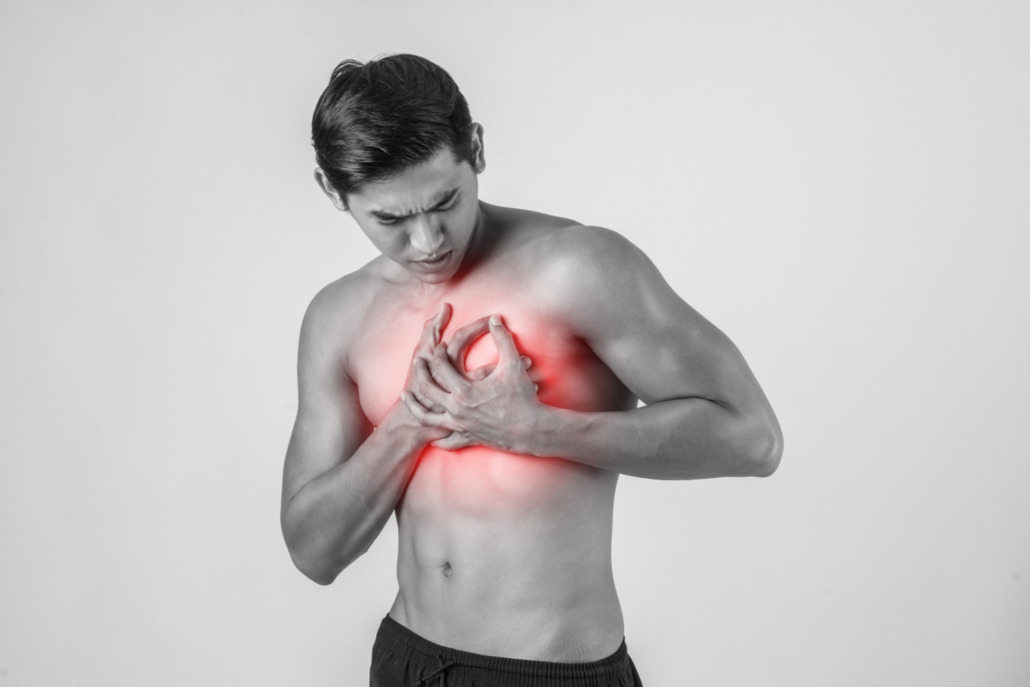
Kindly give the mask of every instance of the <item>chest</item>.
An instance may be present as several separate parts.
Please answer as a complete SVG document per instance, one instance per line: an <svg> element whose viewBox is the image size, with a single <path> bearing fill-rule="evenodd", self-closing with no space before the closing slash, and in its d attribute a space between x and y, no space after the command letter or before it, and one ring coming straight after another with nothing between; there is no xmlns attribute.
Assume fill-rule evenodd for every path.
<svg viewBox="0 0 1030 687"><path fill-rule="evenodd" d="M452 315L442 335L443 342L449 342L457 330L484 316L499 314L514 338L519 351L532 361L530 375L538 385L540 400L549 405L582 410L610 409L625 392L621 384L586 344L571 331L544 295L528 296L527 291L510 283L500 288L470 288L449 293L437 301L419 303L393 298L378 299L349 350L348 367L358 389L361 407L370 421L376 426L397 400L408 376L412 356L426 321L438 311L442 302L451 303ZM465 366L468 370L496 362L497 350L490 334L486 334L469 345Z"/></svg>

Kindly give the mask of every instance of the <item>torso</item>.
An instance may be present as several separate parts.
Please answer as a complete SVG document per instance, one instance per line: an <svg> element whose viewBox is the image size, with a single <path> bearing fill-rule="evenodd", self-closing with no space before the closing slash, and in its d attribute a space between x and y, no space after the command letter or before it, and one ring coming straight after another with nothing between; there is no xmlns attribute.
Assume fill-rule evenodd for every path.
<svg viewBox="0 0 1030 687"><path fill-rule="evenodd" d="M615 652L623 637L623 624L611 569L612 514L617 475L561 459L523 456L480 447L447 452L430 446L424 451L396 512L399 531L398 574L399 592L390 616L419 634L437 643L476 653L528 659L572 662L597 660ZM547 267L566 222L531 213L494 208L485 230L503 232L496 246L477 261L476 268L442 289L431 292L381 278L372 262L361 280L361 314L345 353L348 372L358 387L361 408L375 426L395 403L404 384L413 349L424 324L447 301L454 311L442 338L448 341L455 330L482 316L499 312L523 354L530 358L541 401L553 406L592 411L631 409L637 401L563 321L560 289L555 289ZM497 357L489 335L472 345L467 359L470 370Z"/></svg>

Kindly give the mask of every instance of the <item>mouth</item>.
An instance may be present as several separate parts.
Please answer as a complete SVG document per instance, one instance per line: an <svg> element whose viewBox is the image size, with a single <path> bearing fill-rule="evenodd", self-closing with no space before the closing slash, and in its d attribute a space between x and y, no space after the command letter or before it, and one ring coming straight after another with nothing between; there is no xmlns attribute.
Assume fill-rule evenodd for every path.
<svg viewBox="0 0 1030 687"><path fill-rule="evenodd" d="M439 267L445 264L453 251L447 251L436 256L412 261L414 265L426 270L431 270Z"/></svg>

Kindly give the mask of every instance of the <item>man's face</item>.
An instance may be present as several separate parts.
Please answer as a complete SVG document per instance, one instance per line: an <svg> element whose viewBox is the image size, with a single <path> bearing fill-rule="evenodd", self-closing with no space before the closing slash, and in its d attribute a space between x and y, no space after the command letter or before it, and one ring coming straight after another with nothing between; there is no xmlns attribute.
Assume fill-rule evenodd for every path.
<svg viewBox="0 0 1030 687"><path fill-rule="evenodd" d="M420 281L430 284L442 283L454 276L466 255L473 240L479 215L477 173L468 162L458 160L449 148L445 148L423 164L407 169L399 176L389 180L361 185L347 197L349 209L355 221L381 253L395 262Z"/></svg>

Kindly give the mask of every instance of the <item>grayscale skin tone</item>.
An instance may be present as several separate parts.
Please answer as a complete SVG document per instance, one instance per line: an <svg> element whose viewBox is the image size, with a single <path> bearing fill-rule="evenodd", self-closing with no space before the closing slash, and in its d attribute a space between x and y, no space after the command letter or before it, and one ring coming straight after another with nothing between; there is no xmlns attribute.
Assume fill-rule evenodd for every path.
<svg viewBox="0 0 1030 687"><path fill-rule="evenodd" d="M612 574L611 549L614 494L619 474L669 480L772 474L780 461L783 437L770 405L739 351L727 337L677 296L642 252L616 233L548 215L490 205L478 199L477 175L485 166L481 126L474 125L475 165L457 159L449 149L387 181L364 184L342 199L318 169L315 178L339 210L347 210L382 255L325 288L311 301L302 326L298 366L300 406L285 460L281 527L296 566L317 583L329 584L370 546L394 513L399 533L397 597L389 613L395 620L435 643L476 653L543 661L586 662L613 654L623 640L623 618Z"/></svg>

